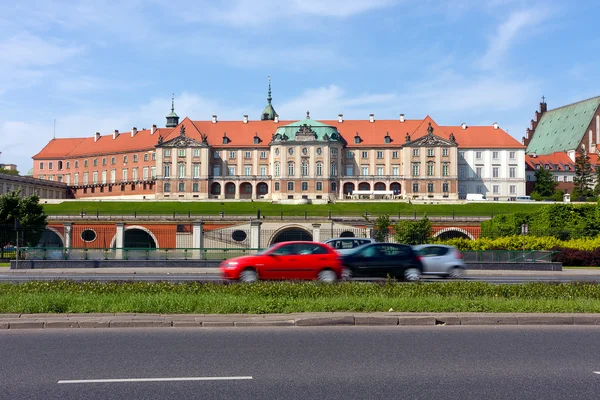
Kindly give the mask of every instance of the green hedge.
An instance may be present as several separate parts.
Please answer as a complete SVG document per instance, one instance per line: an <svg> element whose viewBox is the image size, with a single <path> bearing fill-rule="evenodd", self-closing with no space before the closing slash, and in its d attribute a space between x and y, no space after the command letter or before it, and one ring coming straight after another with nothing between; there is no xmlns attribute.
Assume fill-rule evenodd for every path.
<svg viewBox="0 0 600 400"><path fill-rule="evenodd" d="M454 246L461 250L541 250L564 249L564 248L588 251L592 251L600 247L600 237L590 238L581 238L565 240L561 240L552 236L546 237L513 235L515 236L510 236L493 239L485 238L480 238L476 240L462 239L451 239L443 241L443 243Z"/></svg>

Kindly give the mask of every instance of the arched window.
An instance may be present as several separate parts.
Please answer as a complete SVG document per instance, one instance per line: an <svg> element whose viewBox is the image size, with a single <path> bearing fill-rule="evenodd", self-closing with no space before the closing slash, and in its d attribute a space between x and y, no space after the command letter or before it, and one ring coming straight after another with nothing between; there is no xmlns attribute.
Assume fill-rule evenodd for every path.
<svg viewBox="0 0 600 400"><path fill-rule="evenodd" d="M162 191L166 192L170 192L171 190L171 184L167 182L165 183L164 184L164 190Z"/></svg>
<svg viewBox="0 0 600 400"><path fill-rule="evenodd" d="M307 162L303 162L301 166L301 172L302 176L308 176L308 164Z"/></svg>
<svg viewBox="0 0 600 400"><path fill-rule="evenodd" d="M275 172L274 173L276 177L279 177L280 175L280 163L278 162L276 162L274 168Z"/></svg>
<svg viewBox="0 0 600 400"><path fill-rule="evenodd" d="M294 163L292 162L288 162L288 176L294 176Z"/></svg>
<svg viewBox="0 0 600 400"><path fill-rule="evenodd" d="M316 165L316 175L318 176L322 176L322 172L323 166L321 162L318 162Z"/></svg>

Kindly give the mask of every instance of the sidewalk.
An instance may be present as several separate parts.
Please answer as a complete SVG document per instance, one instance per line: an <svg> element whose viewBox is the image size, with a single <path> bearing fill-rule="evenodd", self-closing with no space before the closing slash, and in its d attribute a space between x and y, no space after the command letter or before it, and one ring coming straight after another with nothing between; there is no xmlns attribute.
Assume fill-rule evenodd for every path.
<svg viewBox="0 0 600 400"><path fill-rule="evenodd" d="M474 313L381 313L309 313L254 315L218 315L196 314L185 315L135 314L0 314L0 329L98 328L199 328L222 327L252 327L353 326L397 326L401 327L412 326L433 326L464 325L468 326L485 325L519 326L526 325L600 325L600 314L496 314Z"/></svg>
<svg viewBox="0 0 600 400"><path fill-rule="evenodd" d="M133 274L142 275L209 275L220 274L219 268L79 268L41 269L33 269L13 270L6 268L0 268L0 275L51 275L64 274L77 275L81 274L86 275L117 275L122 274L129 275ZM598 276L600 279L600 269L569 268L562 271L528 271L506 270L466 270L466 276L550 276L556 277L567 276Z"/></svg>

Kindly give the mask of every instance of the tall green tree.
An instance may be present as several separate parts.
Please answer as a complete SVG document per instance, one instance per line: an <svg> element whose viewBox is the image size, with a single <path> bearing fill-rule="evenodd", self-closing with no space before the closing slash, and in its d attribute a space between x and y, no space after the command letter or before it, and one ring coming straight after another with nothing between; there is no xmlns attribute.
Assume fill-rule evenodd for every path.
<svg viewBox="0 0 600 400"><path fill-rule="evenodd" d="M589 157L583 149L575 159L575 168L574 187L572 195L576 201L577 200L585 199L593 196L593 192L591 188L593 183L594 177Z"/></svg>
<svg viewBox="0 0 600 400"><path fill-rule="evenodd" d="M429 242L432 236L432 223L426 216L419 221L407 220L402 220L395 225L395 238L397 243L402 243L410 245L415 245Z"/></svg>
<svg viewBox="0 0 600 400"><path fill-rule="evenodd" d="M558 184L555 180L550 170L540 166L540 168L535 170L535 177L534 192L538 193L541 197L548 197L553 195L555 191Z"/></svg>
<svg viewBox="0 0 600 400"><path fill-rule="evenodd" d="M0 197L0 245L4 246L7 242L14 242L16 235L15 226L15 221L18 221L22 235L19 243L26 246L36 246L43 234L47 225L46 216L42 206L39 202L39 197L35 194L28 197L20 197L20 191L13 191L1 196Z"/></svg>
<svg viewBox="0 0 600 400"><path fill-rule="evenodd" d="M378 242L387 242L389 234L390 220L389 215L386 214L378 216L374 226L374 239Z"/></svg>

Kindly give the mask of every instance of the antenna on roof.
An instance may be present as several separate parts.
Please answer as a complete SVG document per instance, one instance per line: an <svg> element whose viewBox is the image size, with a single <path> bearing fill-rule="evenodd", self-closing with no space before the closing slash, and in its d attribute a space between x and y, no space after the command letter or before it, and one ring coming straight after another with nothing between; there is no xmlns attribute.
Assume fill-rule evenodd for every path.
<svg viewBox="0 0 600 400"><path fill-rule="evenodd" d="M54 124L53 135L53 139L56 139L56 119L54 119Z"/></svg>

